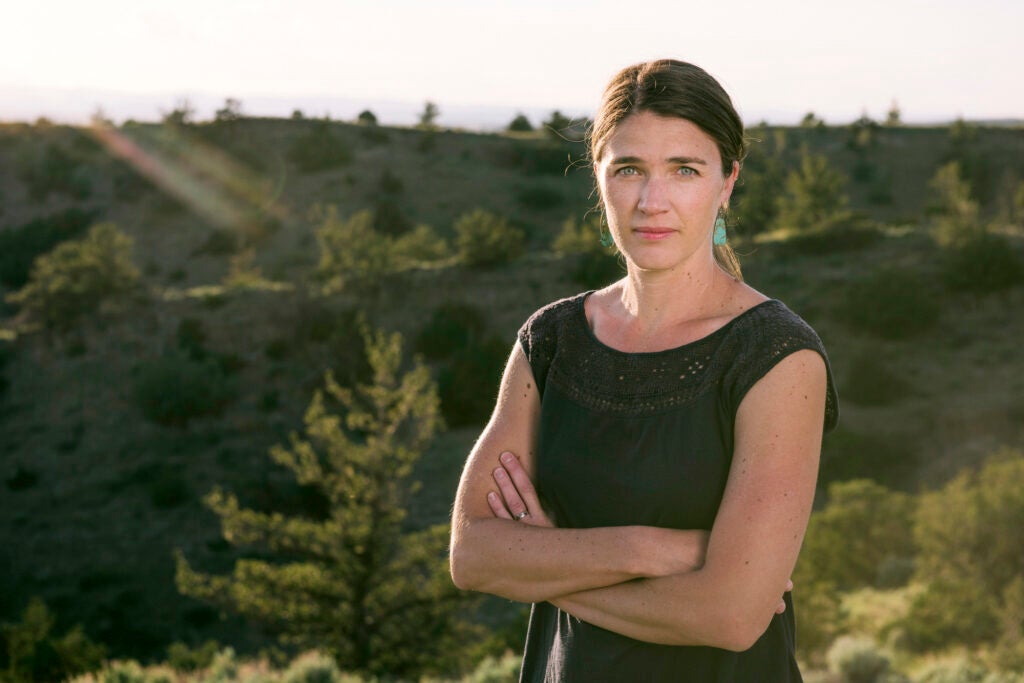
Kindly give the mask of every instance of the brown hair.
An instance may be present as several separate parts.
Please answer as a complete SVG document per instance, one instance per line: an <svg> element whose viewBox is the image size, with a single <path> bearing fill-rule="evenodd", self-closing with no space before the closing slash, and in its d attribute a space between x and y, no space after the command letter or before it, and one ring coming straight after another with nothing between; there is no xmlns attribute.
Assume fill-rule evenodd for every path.
<svg viewBox="0 0 1024 683"><path fill-rule="evenodd" d="M746 151L743 124L728 95L718 82L700 67L677 60L663 59L633 65L620 71L607 86L588 137L591 162L598 163L609 137L622 120L633 113L648 112L663 116L684 118L695 124L715 141L721 155L723 175L728 176L732 171L734 163L742 163ZM717 263L734 277L742 281L740 265L731 247L727 244L713 247Z"/></svg>

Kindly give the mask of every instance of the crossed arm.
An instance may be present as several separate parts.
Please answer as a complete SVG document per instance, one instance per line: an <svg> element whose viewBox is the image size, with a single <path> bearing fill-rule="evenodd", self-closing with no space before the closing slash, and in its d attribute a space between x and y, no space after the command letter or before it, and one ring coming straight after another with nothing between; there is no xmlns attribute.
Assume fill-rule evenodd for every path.
<svg viewBox="0 0 1024 683"><path fill-rule="evenodd" d="M495 412L469 457L457 493L453 515L451 557L453 578L458 586L524 601L549 601L580 619L636 639L676 645L708 645L736 650L748 649L762 634L776 610L797 557L813 499L824 411L825 371L821 356L811 351L799 351L783 359L745 395L737 415L733 461L724 496L711 533L634 526L587 529L557 529L548 521L532 487L540 400L524 352L516 345L504 375ZM524 511L530 515L517 522L513 517Z"/></svg>

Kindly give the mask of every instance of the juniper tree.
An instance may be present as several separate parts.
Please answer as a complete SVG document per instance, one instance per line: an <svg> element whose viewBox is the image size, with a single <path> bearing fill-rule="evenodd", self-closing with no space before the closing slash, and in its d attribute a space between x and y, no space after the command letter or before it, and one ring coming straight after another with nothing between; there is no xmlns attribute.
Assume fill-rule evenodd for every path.
<svg viewBox="0 0 1024 683"><path fill-rule="evenodd" d="M804 149L801 154L800 168L790 173L785 182L785 192L779 199L776 221L778 227L804 232L825 228L848 215L848 198L844 191L845 179L842 174L831 168L826 158L820 155L814 155Z"/></svg>
<svg viewBox="0 0 1024 683"><path fill-rule="evenodd" d="M27 284L23 288L7 297L8 301L21 307L30 317L49 329L63 330L69 328L81 317L123 303L140 293L140 275L131 258L132 239L123 233L113 223L101 223L93 226L83 239L65 241L34 261Z"/></svg>
<svg viewBox="0 0 1024 683"><path fill-rule="evenodd" d="M343 669L408 676L444 669L461 647L457 640L466 629L459 617L465 598L450 582L446 563L447 523L416 530L406 529L407 504L416 485L411 479L413 466L439 426L439 400L427 368L420 363L401 375L401 336L364 333L374 382L350 389L340 386L328 372L324 390L316 392L305 414L303 435L292 434L289 445L273 447L270 457L291 471L300 485L316 488L329 502L329 513L323 520L243 508L236 496L218 489L209 494L205 502L220 518L224 538L233 544L261 550L263 555L237 560L230 576L199 573L179 554L176 579L180 591L267 624L278 631L286 644L329 651ZM339 415L328 409L331 401L341 407Z"/></svg>

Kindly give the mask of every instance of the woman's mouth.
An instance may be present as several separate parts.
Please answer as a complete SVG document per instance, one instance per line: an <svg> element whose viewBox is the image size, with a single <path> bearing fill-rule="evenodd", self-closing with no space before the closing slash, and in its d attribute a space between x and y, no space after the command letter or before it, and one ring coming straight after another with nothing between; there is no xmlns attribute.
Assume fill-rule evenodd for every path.
<svg viewBox="0 0 1024 683"><path fill-rule="evenodd" d="M670 228L646 227L633 228L633 232L643 239L648 240L661 240L666 238L673 234L676 231Z"/></svg>

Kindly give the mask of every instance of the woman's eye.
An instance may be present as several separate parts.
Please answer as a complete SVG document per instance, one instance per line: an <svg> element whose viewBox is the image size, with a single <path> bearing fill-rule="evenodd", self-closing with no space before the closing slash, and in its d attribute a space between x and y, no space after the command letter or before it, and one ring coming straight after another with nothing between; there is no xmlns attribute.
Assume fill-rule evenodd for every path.
<svg viewBox="0 0 1024 683"><path fill-rule="evenodd" d="M615 171L615 175L621 175L619 176L628 175L636 175L638 172L636 168L629 166L619 168Z"/></svg>

